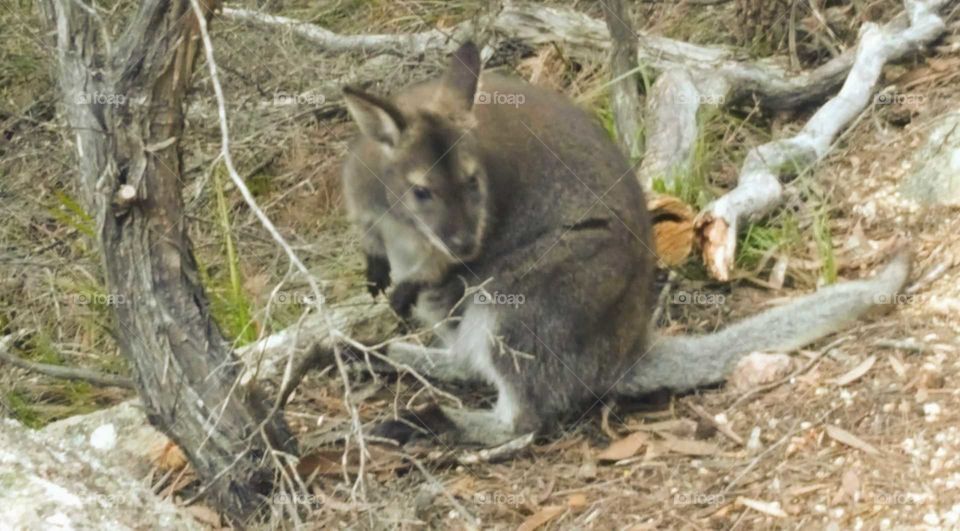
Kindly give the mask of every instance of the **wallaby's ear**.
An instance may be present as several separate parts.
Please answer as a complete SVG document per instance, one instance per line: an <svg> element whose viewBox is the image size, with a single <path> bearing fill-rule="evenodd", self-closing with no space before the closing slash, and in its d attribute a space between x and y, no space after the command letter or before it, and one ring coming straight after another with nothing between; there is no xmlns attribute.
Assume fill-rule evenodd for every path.
<svg viewBox="0 0 960 531"><path fill-rule="evenodd" d="M480 54L478 48L472 41L468 41L459 47L451 56L447 70L444 76L444 86L449 102L455 106L457 110L469 112L473 106L481 67Z"/></svg>
<svg viewBox="0 0 960 531"><path fill-rule="evenodd" d="M401 113L391 102L363 91L355 87L345 86L342 91L348 111L364 135L387 146L393 147L397 145L400 135L405 127L405 121Z"/></svg>

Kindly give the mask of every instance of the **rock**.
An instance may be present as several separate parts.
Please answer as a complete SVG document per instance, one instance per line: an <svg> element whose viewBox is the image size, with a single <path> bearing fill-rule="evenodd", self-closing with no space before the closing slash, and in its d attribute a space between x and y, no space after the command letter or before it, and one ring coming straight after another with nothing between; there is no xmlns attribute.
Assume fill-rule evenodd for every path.
<svg viewBox="0 0 960 531"><path fill-rule="evenodd" d="M901 186L902 195L927 205L937 205L956 206L960 205L960 111L944 115L934 124L924 145L913 154L912 173L908 174Z"/></svg>
<svg viewBox="0 0 960 531"><path fill-rule="evenodd" d="M168 501L162 500L126 469L108 464L101 457L110 453L94 449L87 436L83 445L76 445L46 431L31 430L10 419L0 419L0 529L203 529L194 519ZM119 445L123 435L117 435L116 441Z"/></svg>
<svg viewBox="0 0 960 531"><path fill-rule="evenodd" d="M769 354L754 352L742 358L737 364L728 380L728 385L737 390L743 392L765 384L771 383L787 375L792 367L792 361L790 357L784 354Z"/></svg>
<svg viewBox="0 0 960 531"><path fill-rule="evenodd" d="M114 406L84 415L70 417L50 424L41 430L45 434L51 438L59 440L68 447L82 452L87 451L95 452L101 461L108 466L123 467L129 474L138 475L144 474L150 469L149 450L166 441L166 437L148 424L142 409L137 401L127 401Z"/></svg>

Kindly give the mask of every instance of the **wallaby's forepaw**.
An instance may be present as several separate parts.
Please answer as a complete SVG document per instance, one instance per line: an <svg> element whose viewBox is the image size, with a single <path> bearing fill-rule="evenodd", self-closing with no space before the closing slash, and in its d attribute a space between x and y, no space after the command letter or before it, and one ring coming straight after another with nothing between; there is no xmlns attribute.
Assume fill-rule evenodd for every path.
<svg viewBox="0 0 960 531"><path fill-rule="evenodd" d="M373 297L377 297L381 293L385 292L386 288L390 285L390 265L388 260L384 257L367 254L366 257L366 278L368 290Z"/></svg>
<svg viewBox="0 0 960 531"><path fill-rule="evenodd" d="M401 317L405 319L410 317L412 308L416 302L422 287L419 283L409 282L400 282L393 290L389 297L389 302L392 309Z"/></svg>

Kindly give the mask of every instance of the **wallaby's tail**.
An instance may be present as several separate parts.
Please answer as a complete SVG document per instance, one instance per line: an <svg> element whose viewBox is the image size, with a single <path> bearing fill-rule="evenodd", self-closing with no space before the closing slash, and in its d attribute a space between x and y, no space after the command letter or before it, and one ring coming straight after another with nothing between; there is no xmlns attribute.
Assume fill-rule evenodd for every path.
<svg viewBox="0 0 960 531"><path fill-rule="evenodd" d="M755 351L788 351L802 347L816 340L849 327L869 310L878 307L892 307L910 275L912 257L907 250L901 252L874 277L833 285L741 321L713 334L694 336L653 336L649 349L614 389L622 395L639 395L662 389L684 391L707 385L722 383L740 357Z"/></svg>

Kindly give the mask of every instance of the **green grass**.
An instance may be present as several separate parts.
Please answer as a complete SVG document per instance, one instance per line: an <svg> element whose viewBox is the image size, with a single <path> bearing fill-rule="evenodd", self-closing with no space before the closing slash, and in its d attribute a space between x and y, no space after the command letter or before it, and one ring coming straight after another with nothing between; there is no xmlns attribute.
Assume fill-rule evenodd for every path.
<svg viewBox="0 0 960 531"><path fill-rule="evenodd" d="M66 226L74 229L91 239L95 239L95 224L92 216L88 214L82 206L76 200L66 193L59 190L55 192L55 197L57 201L56 205L47 209L49 214L57 221Z"/></svg>
<svg viewBox="0 0 960 531"><path fill-rule="evenodd" d="M224 334L240 346L256 340L258 331L253 315L253 304L244 289L239 257L237 253L232 233L231 218L224 191L224 181L226 177L226 166L221 162L212 169L217 219L226 259L225 274L210 275L201 268L202 277L211 301L211 309Z"/></svg>
<svg viewBox="0 0 960 531"><path fill-rule="evenodd" d="M28 427L35 429L42 427L46 423L38 411L33 406L36 400L29 394L19 389L14 389L4 394L4 401L10 409L13 418Z"/></svg>
<svg viewBox="0 0 960 531"><path fill-rule="evenodd" d="M796 215L788 211L784 211L769 219L750 224L742 238L737 251L737 256L735 261L737 268L752 270L757 268L764 256L773 251L784 253L788 253L799 248L803 241L803 238Z"/></svg>
<svg viewBox="0 0 960 531"><path fill-rule="evenodd" d="M820 277L824 283L831 284L837 282L837 266L835 254L833 248L832 234L830 229L829 218L826 207L822 203L821 207L816 210L812 229L818 252L821 264Z"/></svg>
<svg viewBox="0 0 960 531"><path fill-rule="evenodd" d="M708 203L716 197L716 193L711 189L709 176L714 169L714 161L724 158L742 159L742 149L725 142L724 137L726 131L736 119L716 107L708 106L701 106L697 119L697 138L691 154L687 172L669 176L658 176L653 178L652 187L654 191L676 197L698 210L702 210Z"/></svg>

